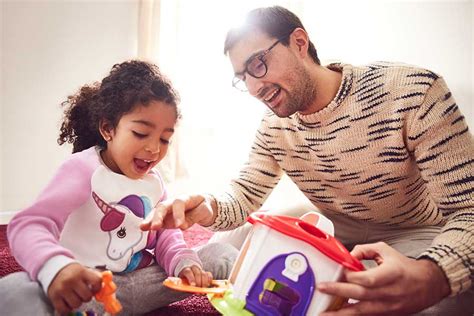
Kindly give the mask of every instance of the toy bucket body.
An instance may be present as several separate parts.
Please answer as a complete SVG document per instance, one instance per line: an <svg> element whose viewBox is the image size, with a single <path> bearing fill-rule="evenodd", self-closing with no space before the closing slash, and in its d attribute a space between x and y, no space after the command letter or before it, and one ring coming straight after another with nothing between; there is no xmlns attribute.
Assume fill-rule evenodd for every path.
<svg viewBox="0 0 474 316"><path fill-rule="evenodd" d="M274 216L255 213L248 220L254 225L242 249L231 276L235 297L246 302L245 309L257 315L316 315L330 308L334 302L334 298L316 290L318 282L335 281L340 280L344 267L353 270L363 270L362 265L333 237L304 220L283 216Z"/></svg>

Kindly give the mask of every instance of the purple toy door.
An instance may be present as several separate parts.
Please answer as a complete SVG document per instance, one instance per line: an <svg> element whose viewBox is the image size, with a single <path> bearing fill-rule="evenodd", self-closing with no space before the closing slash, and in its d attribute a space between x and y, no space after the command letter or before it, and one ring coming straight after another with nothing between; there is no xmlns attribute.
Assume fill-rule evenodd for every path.
<svg viewBox="0 0 474 316"><path fill-rule="evenodd" d="M305 315L311 302L315 288L315 277L306 257L302 253L296 252L279 255L269 261L264 267L252 285L246 297L246 304L245 308L256 315L263 315L298 316Z"/></svg>

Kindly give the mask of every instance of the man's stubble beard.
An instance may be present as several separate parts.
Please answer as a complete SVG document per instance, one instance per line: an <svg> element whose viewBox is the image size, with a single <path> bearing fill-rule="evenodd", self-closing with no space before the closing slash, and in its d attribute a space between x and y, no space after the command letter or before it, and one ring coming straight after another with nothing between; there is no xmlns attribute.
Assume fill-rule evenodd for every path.
<svg viewBox="0 0 474 316"><path fill-rule="evenodd" d="M299 80L293 83L292 88L293 86L292 92L287 91L288 93L288 102L280 107L284 110L282 113L274 112L277 116L282 117L288 117L292 115L297 112L304 112L309 108L316 98L317 93L316 90L316 84L311 78L308 72L300 67L297 67L294 72L293 78L299 78Z"/></svg>

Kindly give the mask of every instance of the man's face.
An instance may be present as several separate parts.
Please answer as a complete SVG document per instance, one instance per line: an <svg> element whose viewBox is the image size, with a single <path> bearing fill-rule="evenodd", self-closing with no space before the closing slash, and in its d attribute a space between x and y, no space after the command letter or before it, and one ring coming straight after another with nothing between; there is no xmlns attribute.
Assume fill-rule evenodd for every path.
<svg viewBox="0 0 474 316"><path fill-rule="evenodd" d="M250 94L260 100L272 110L278 117L287 117L297 112L305 112L314 100L316 95L315 84L312 80L308 72L304 67L301 57L298 51L298 47L293 43L290 34L290 44L288 47L278 43L268 52L262 57L263 53L277 41L262 32L254 32L236 43L229 51L229 55L235 74L244 81ZM246 67L254 58L258 58L267 66L267 72L262 78L255 78L248 73Z"/></svg>

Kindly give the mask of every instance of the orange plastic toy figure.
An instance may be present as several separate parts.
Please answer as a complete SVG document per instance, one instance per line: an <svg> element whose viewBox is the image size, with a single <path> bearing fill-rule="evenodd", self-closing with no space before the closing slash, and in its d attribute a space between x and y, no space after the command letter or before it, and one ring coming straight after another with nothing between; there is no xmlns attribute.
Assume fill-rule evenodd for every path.
<svg viewBox="0 0 474 316"><path fill-rule="evenodd" d="M100 291L95 295L95 299L99 302L103 303L106 312L114 315L118 313L123 309L120 303L116 298L115 294L117 286L112 279L112 271L102 271L102 287Z"/></svg>

